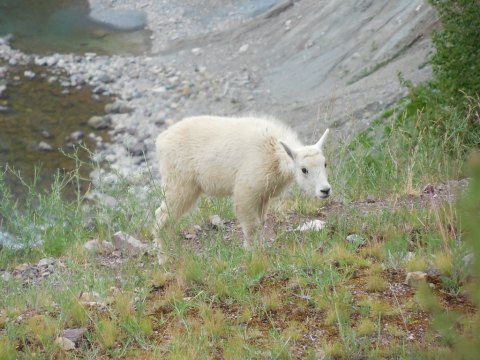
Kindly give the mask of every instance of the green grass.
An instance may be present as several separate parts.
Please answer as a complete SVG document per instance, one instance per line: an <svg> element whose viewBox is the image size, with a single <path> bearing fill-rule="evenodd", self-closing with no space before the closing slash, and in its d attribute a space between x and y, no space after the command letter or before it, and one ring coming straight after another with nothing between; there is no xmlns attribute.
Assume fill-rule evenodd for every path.
<svg viewBox="0 0 480 360"><path fill-rule="evenodd" d="M228 221L236 220L231 200L206 198L174 228L163 234L169 261L160 265L153 253L124 259L116 264L111 258L86 252L82 245L90 239L111 240L114 232L122 230L149 243L153 211L161 199L161 191L151 173L132 180L120 177L116 184L103 184L102 190L108 197L106 201L90 202L80 195L69 202L62 197L62 189L81 180L75 174L66 178L57 177L50 191L37 191L34 185L26 184L26 198L15 202L0 175L2 227L27 244L39 236L45 242L39 248L19 251L0 250L0 268L12 271L19 263L36 261L47 256L55 256L62 264L46 280L28 286L14 279L0 281L0 359L29 358L65 358L65 353L53 342L62 329L85 327L87 331L70 355L82 358L283 358L314 358L320 353L329 358L429 358L428 349L435 348L447 357L477 346L476 339L478 292L472 273L462 259L476 247L467 239L477 229L469 224L470 218L479 202L459 205L445 201L420 201L419 195L426 183L437 184L466 175L466 149L451 144L461 144L461 131L439 140L436 132L422 127L421 114L413 118L406 107L401 110L390 110L376 122L372 133L362 133L348 145L341 146L329 155L333 164L329 179L335 188L334 199L321 203L307 199L297 190L274 208L276 242L253 253L244 250L234 227L211 229L208 218L215 214ZM402 284L408 271L427 271L433 268L439 273L427 279L431 285L409 288ZM305 220L319 217L328 222L324 231L302 233L287 230ZM184 238L183 230L199 224L202 229L192 241ZM140 198L135 190L137 185L147 185L149 191ZM364 242L349 243L345 238L351 234L359 235ZM363 202L367 195L374 195L377 200L373 205ZM480 197L472 191L466 199ZM384 133L379 139L371 134ZM413 340L406 340L413 330ZM296 216L289 220L287 212Z"/></svg>

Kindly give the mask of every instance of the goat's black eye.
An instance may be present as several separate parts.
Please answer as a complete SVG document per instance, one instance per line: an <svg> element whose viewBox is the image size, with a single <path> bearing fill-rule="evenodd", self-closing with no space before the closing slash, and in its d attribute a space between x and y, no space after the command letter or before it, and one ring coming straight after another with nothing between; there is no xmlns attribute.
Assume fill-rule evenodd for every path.
<svg viewBox="0 0 480 360"><path fill-rule="evenodd" d="M327 163L325 163L325 169L327 167Z"/></svg>
<svg viewBox="0 0 480 360"><path fill-rule="evenodd" d="M303 175L304 174L308 174L308 169L304 168L302 168Z"/></svg>

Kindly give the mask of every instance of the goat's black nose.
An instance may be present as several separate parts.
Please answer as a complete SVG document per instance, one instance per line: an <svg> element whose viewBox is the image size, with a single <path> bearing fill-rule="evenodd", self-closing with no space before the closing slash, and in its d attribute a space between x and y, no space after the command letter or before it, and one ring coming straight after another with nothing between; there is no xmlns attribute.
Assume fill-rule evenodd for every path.
<svg viewBox="0 0 480 360"><path fill-rule="evenodd" d="M326 189L322 189L321 192L326 195L329 195L331 188L324 188Z"/></svg>

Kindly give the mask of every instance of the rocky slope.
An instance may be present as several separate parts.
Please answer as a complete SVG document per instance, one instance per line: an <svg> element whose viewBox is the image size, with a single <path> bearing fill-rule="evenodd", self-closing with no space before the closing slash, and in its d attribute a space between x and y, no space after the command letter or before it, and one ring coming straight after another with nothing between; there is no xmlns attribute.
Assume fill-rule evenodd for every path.
<svg viewBox="0 0 480 360"><path fill-rule="evenodd" d="M151 32L152 50L143 56L54 55L45 57L26 55L12 49L4 41L0 46L0 54L12 66L29 60L53 68L66 88L86 83L94 85L94 93L112 95L118 99L116 105L108 108L112 122L112 144L102 144L95 159L108 161L111 169L138 181L155 165L152 152L155 137L170 124L185 116L204 113L223 115L249 113L272 114L289 123L307 140L313 139L328 125L339 135L345 136L367 127L375 117L405 94L398 80L398 73L415 82L428 79L431 71L426 61L431 50L429 34L436 23L436 16L431 7L422 0L381 1L363 0L333 1L303 0L221 1L217 0L189 1L174 0L170 1L91 0L91 7L96 10L132 10L145 12ZM109 174L106 179L116 181L117 175ZM95 179L104 174L103 170L94 174Z"/></svg>

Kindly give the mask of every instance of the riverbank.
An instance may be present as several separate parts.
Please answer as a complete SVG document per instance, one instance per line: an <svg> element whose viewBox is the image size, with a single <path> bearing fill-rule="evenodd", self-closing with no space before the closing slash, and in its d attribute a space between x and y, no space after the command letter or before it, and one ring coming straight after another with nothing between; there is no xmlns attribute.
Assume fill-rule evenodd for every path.
<svg viewBox="0 0 480 360"><path fill-rule="evenodd" d="M108 174L109 181L115 181L117 175L140 179L156 167L152 151L155 137L168 126L186 116L201 114L233 115L252 112L271 114L292 125L308 142L327 126L334 128L336 135L344 138L369 126L372 120L407 93L396 78L399 71L403 77L416 83L429 78L431 71L425 60L431 49L428 34L435 22L434 11L419 0L394 2L379 5L350 3L339 6L327 1L320 9L316 2L303 0L298 2L250 1L221 3L217 1L188 2L172 1L144 1L140 2L95 0L91 2L91 8L128 9L145 12L153 46L149 53L141 56L119 55L106 56L89 53L83 55L57 54L49 56L27 55L13 49L4 40L0 46L0 55L11 65L32 62L49 67L53 73L65 73L60 83L66 88L87 84L91 85L95 94L113 96L119 106L132 111L117 113L118 106L109 107L111 121L110 136L112 142L96 152L95 161L106 161L107 167L91 174L95 185Z"/></svg>

